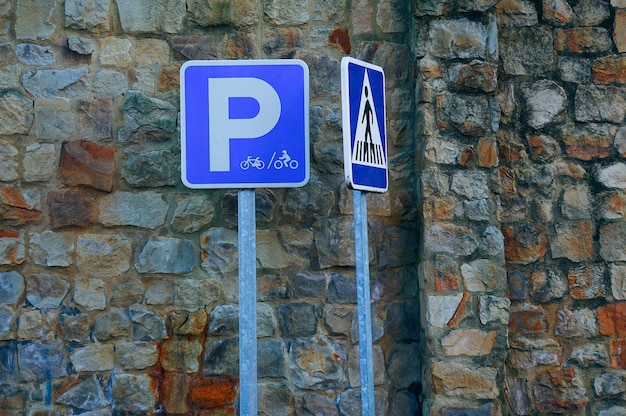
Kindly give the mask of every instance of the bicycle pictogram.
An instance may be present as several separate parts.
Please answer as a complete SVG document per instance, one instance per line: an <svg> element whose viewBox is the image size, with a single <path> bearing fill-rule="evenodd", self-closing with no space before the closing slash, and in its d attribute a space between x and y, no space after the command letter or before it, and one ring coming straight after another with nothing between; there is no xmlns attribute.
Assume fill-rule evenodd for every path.
<svg viewBox="0 0 626 416"><path fill-rule="evenodd" d="M265 166L265 163L260 158L260 157L253 158L252 156L248 156L247 159L243 160L240 164L240 166L242 170L248 170L251 166L257 168L258 170L262 170Z"/></svg>

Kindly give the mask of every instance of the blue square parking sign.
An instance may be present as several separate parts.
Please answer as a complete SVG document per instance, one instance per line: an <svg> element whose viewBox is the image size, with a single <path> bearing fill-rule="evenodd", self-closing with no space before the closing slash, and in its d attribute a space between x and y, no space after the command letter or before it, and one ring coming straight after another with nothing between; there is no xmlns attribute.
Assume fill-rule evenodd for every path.
<svg viewBox="0 0 626 416"><path fill-rule="evenodd" d="M301 60L289 60L205 61L188 61L181 68L181 175L183 183L189 188L225 188L298 187L308 183L310 167L309 132L309 74L307 65Z"/></svg>

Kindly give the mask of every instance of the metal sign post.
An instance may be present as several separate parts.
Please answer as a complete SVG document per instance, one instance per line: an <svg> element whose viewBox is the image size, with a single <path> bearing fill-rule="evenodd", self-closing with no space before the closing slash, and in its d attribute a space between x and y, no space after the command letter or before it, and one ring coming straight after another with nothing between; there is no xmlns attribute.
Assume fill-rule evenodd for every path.
<svg viewBox="0 0 626 416"><path fill-rule="evenodd" d="M308 182L310 174L309 123L309 70L305 62L296 59L286 60L188 61L181 68L181 180L188 188L211 189L224 189L239 188L238 199L239 291L239 338L240 414L248 416L258 415L256 299L256 239L255 188L287 188L304 186Z"/></svg>
<svg viewBox="0 0 626 416"><path fill-rule="evenodd" d="M345 57L341 61L344 164L346 182L353 190L354 221L358 312L359 352L362 416L375 415L371 314L369 264L368 222L367 218L366 191L383 193L387 191L388 183L384 71L379 67L353 58Z"/></svg>
<svg viewBox="0 0 626 416"><path fill-rule="evenodd" d="M240 373L240 415L257 415L257 353L256 300L256 229L255 206L255 190L246 189L238 191L238 226L239 262L239 351Z"/></svg>
<svg viewBox="0 0 626 416"><path fill-rule="evenodd" d="M375 415L374 384L373 374L371 316L369 265L369 254L366 194L358 190L353 190L355 243L356 259L358 316L359 351L362 415Z"/></svg>

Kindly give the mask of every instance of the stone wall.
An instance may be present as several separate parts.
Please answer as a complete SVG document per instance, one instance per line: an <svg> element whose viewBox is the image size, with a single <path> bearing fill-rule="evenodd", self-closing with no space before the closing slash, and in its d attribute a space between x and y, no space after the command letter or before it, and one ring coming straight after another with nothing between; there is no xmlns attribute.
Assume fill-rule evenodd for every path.
<svg viewBox="0 0 626 416"><path fill-rule="evenodd" d="M415 196L413 107L409 50L410 6L404 1L286 0L195 1L171 0L0 0L0 415L236 414L238 386L237 190L192 191L181 186L179 167L179 67L187 59L301 58L311 67L311 182L302 189L256 191L258 259L259 406L261 415L360 415L360 408L351 194L343 184L339 62L347 54L382 65L387 72L391 185L387 195L369 197L373 325L377 414L414 414L419 408L420 373L416 259L418 235Z"/></svg>
<svg viewBox="0 0 626 416"><path fill-rule="evenodd" d="M488 1L415 1L418 139L422 158L421 203L424 221L421 278L425 363L425 411L432 414L513 415L554 414L618 415L626 413L624 374L624 297L623 285L626 254L624 216L624 118L626 110L624 78L626 43L624 2L595 0Z"/></svg>
<svg viewBox="0 0 626 416"><path fill-rule="evenodd" d="M619 0L237 0L0 0L0 415L236 414L238 389L237 190L192 191L181 186L179 170L179 67L188 59L302 58L310 67L312 181L302 189L257 189L259 408L266 415L359 415L360 411L351 194L343 183L339 61L346 54L380 65L386 70L390 192L368 196L377 415L623 414L626 410L624 373L626 228L624 221L626 125L626 2Z"/></svg>

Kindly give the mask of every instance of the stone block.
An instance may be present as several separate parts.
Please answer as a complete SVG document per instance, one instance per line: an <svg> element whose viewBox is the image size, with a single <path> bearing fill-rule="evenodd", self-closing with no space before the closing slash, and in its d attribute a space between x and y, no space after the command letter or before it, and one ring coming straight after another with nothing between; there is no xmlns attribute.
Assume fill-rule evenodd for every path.
<svg viewBox="0 0 626 416"><path fill-rule="evenodd" d="M164 224L167 213L170 205L163 199L163 194L150 191L145 191L140 193L122 192L116 192L106 196L100 200L98 221L107 227L123 225L128 225L145 228L154 229Z"/></svg>
<svg viewBox="0 0 626 416"><path fill-rule="evenodd" d="M125 272L130 268L130 264L132 253L131 242L128 238L115 234L83 234L78 236L76 248L76 261L79 268L82 273L98 276L115 276Z"/></svg>
<svg viewBox="0 0 626 416"><path fill-rule="evenodd" d="M458 356L462 355L469 356L482 356L490 354L494 345L496 333L495 331L486 332L478 329L458 329L449 333L441 339L441 344L445 355L452 356Z"/></svg>
<svg viewBox="0 0 626 416"><path fill-rule="evenodd" d="M281 26L295 26L304 24L308 22L310 18L306 0L267 0L263 7L264 16L271 24Z"/></svg>
<svg viewBox="0 0 626 416"><path fill-rule="evenodd" d="M57 167L56 160L56 147L52 144L40 143L37 143L27 146L23 161L24 171L24 179L28 182L37 182L51 179L55 172Z"/></svg>
<svg viewBox="0 0 626 416"><path fill-rule="evenodd" d="M203 309L199 309L194 312L190 312L182 310L171 312L168 316L168 325L175 335L189 335L200 336L204 333L208 320L207 313Z"/></svg>
<svg viewBox="0 0 626 416"><path fill-rule="evenodd" d="M481 324L485 325L494 324L509 324L509 313L511 302L508 298L489 295L479 296L479 317Z"/></svg>
<svg viewBox="0 0 626 416"><path fill-rule="evenodd" d="M5 135L12 135L19 134L24 135L29 133L34 120L34 102L29 98L15 91L9 91L0 92L0 134Z"/></svg>
<svg viewBox="0 0 626 416"><path fill-rule="evenodd" d="M117 5L122 31L135 34L164 32L169 34L179 32L181 28L186 12L185 2L177 0L160 0L156 1L144 0L137 1L129 0L118 0Z"/></svg>
<svg viewBox="0 0 626 416"><path fill-rule="evenodd" d="M401 0L384 0L379 3L376 16L376 22L384 33L402 33L406 31L408 27L407 16L409 16L409 8L407 3Z"/></svg>
<svg viewBox="0 0 626 416"><path fill-rule="evenodd" d="M47 40L52 36L57 26L53 22L53 16L58 5L56 0L51 1L47 0L27 0L19 2L16 8L15 15L15 33L17 39L38 40Z"/></svg>
<svg viewBox="0 0 626 416"><path fill-rule="evenodd" d="M622 337L626 336L626 322L624 322L626 315L626 303L618 302L618 303L599 307L597 311L598 318L598 327L600 335L608 336L617 335L618 337Z"/></svg>
<svg viewBox="0 0 626 416"><path fill-rule="evenodd" d="M97 72L94 76L92 83L92 89L96 98L105 98L121 96L128 90L129 86L128 81L123 73L119 71L110 69L104 69Z"/></svg>
<svg viewBox="0 0 626 416"><path fill-rule="evenodd" d="M23 77L23 86L30 94L37 98L79 98L87 95L87 87L88 83L87 79L88 73L86 68L68 68L59 70L53 69L44 69L25 73Z"/></svg>
<svg viewBox="0 0 626 416"><path fill-rule="evenodd" d="M356 264L354 246L353 242L343 238L341 236L353 233L353 223L351 218L345 218L330 218L322 219L315 225L315 245L319 259L320 267L324 269L335 266L353 266ZM371 246L369 258L374 258Z"/></svg>
<svg viewBox="0 0 626 416"><path fill-rule="evenodd" d="M169 102L147 96L143 92L131 90L126 93L124 102L121 107L124 117L124 126L118 132L118 141L125 142L130 140L137 141L144 140L160 142L170 140L176 131L178 114L177 109Z"/></svg>
<svg viewBox="0 0 626 416"><path fill-rule="evenodd" d="M537 408L540 412L550 413L549 412L561 413L566 412L577 412L583 409L587 404L589 400L586 395L586 391L576 369L571 367L554 370L550 370L538 376L533 390L535 395ZM562 399L567 396L567 400Z"/></svg>
<svg viewBox="0 0 626 416"><path fill-rule="evenodd" d="M468 263L461 264L461 272L466 290L473 292L493 292L498 282L503 280L502 277L504 276L505 270L490 260L486 259L478 259Z"/></svg>
<svg viewBox="0 0 626 416"><path fill-rule="evenodd" d="M16 317L12 308L4 305L0 305L0 341L15 339ZM0 375L0 380L4 379ZM2 368L0 363L0 369ZM0 350L2 349L0 345Z"/></svg>
<svg viewBox="0 0 626 416"><path fill-rule="evenodd" d="M593 384L595 394L599 397L608 398L625 392L626 388L624 387L623 378L621 374L613 372L606 372L608 373L601 374L596 377ZM601 414L602 412L598 413Z"/></svg>
<svg viewBox="0 0 626 416"><path fill-rule="evenodd" d="M77 226L86 227L95 223L97 219L98 211L98 207L97 200L92 196L80 190L65 189L55 190L50 191L47 198L50 220L50 226L54 229L75 225Z"/></svg>
<svg viewBox="0 0 626 416"><path fill-rule="evenodd" d="M287 303L289 304L280 305L277 310L279 327L282 337L289 338L303 337L315 335L317 328L317 314L315 310L315 306L305 303Z"/></svg>
<svg viewBox="0 0 626 416"><path fill-rule="evenodd" d="M196 257L196 250L192 243L187 240L164 237L152 237L143 247L136 257L135 264L136 269L141 273L186 273L192 270L195 265Z"/></svg>
<svg viewBox="0 0 626 416"><path fill-rule="evenodd" d="M258 342L258 377L261 378L269 377L276 378L283 378L286 374L286 360L285 347L282 341L278 340L262 340Z"/></svg>
<svg viewBox="0 0 626 416"><path fill-rule="evenodd" d="M589 220L582 220L580 221L574 221L555 224L555 236L550 238L550 247L553 258L560 258L564 257L574 262L581 262L590 259L593 255L593 223ZM566 208L563 204L561 208Z"/></svg>
<svg viewBox="0 0 626 416"><path fill-rule="evenodd" d="M106 395L105 390L97 376L75 379L73 385L70 381L60 389L56 402L71 407L87 410L86 414L93 414L93 416L97 416L98 410L111 405L110 399Z"/></svg>
<svg viewBox="0 0 626 416"><path fill-rule="evenodd" d="M401 342L414 341L419 339L419 313L418 308L415 302L394 302L386 305L385 309L384 332L389 338Z"/></svg>
<svg viewBox="0 0 626 416"><path fill-rule="evenodd" d="M291 378L296 387L308 390L324 390L341 388L346 382L346 376L343 367L347 359L347 354L343 346L329 339L321 337L314 337L312 338L297 338L292 341L289 350L290 365L289 366Z"/></svg>
<svg viewBox="0 0 626 416"><path fill-rule="evenodd" d="M103 313L97 317L93 325L93 333L92 335L95 341L101 342L118 339L125 339L131 335L132 331L132 324L126 310L116 309L112 309Z"/></svg>
<svg viewBox="0 0 626 416"><path fill-rule="evenodd" d="M609 56L605 56L599 57L593 61L593 65L591 69L594 83L599 84L626 84L626 57L619 55L611 55Z"/></svg>
<svg viewBox="0 0 626 416"><path fill-rule="evenodd" d="M612 368L626 369L626 338L619 338L615 339L610 339L610 364Z"/></svg>
<svg viewBox="0 0 626 416"><path fill-rule="evenodd" d="M579 54L594 53L604 53L610 51L612 44L612 40L607 29L599 27L577 27L579 28L559 29L555 29L554 49L558 52L567 52Z"/></svg>
<svg viewBox="0 0 626 416"><path fill-rule="evenodd" d="M58 308L69 292L70 284L65 280L54 275L44 274L32 274L28 276L26 298L30 304L39 309L49 309Z"/></svg>
<svg viewBox="0 0 626 416"><path fill-rule="evenodd" d="M245 0L225 3L218 0L203 1L193 0L188 2L187 8L188 18L198 24L204 27L226 26L230 25L239 26L253 26L259 23L259 17L257 5L250 0Z"/></svg>
<svg viewBox="0 0 626 416"><path fill-rule="evenodd" d="M522 370L532 370L539 366L557 366L561 364L563 352L561 346L555 341L551 339L534 339L523 337L516 337L511 339L510 344L511 348L507 359L507 363L510 367Z"/></svg>
<svg viewBox="0 0 626 416"><path fill-rule="evenodd" d="M61 342L52 342L48 343L42 342L27 342L18 344L17 349L17 358L20 376L24 381L37 381L42 382L51 378L65 377L67 374L67 358L64 346Z"/></svg>
<svg viewBox="0 0 626 416"><path fill-rule="evenodd" d="M56 62L56 56L50 46L43 46L31 43L19 43L16 48L16 57L23 64L31 66L45 66L50 65Z"/></svg>
<svg viewBox="0 0 626 416"><path fill-rule="evenodd" d="M577 363L581 368L598 367L607 367L609 364L609 354L606 345L599 343L586 343L574 346L570 355L568 361Z"/></svg>
<svg viewBox="0 0 626 416"><path fill-rule="evenodd" d="M221 375L232 376L238 374L239 360L239 338L215 338L213 339L208 339L205 348L202 365L202 375Z"/></svg>
<svg viewBox="0 0 626 416"><path fill-rule="evenodd" d="M496 384L497 369L490 367L479 367L475 369L470 369L459 363L450 361L432 363L433 389L435 394L460 396L469 399L495 399L498 395L499 390Z"/></svg>
<svg viewBox="0 0 626 416"><path fill-rule="evenodd" d="M472 254L479 247L479 242L470 228L444 223L438 223L430 227L426 234L426 243L429 250L438 253L447 253L456 256L464 256Z"/></svg>
<svg viewBox="0 0 626 416"><path fill-rule="evenodd" d="M59 176L62 182L70 186L85 185L104 191L111 192L113 184L115 169L114 161L115 149L109 146L99 145L95 143L83 140L67 142L62 145L61 155L61 159L59 167Z"/></svg>
<svg viewBox="0 0 626 416"><path fill-rule="evenodd" d="M525 0L514 0L512 1L498 2L496 9L497 22L498 26L507 27L520 27L537 26L538 20L537 11L534 4Z"/></svg>
<svg viewBox="0 0 626 416"><path fill-rule="evenodd" d="M201 342L197 340L189 340L176 338L165 341L162 347L161 358L161 364L166 371L185 373L197 373L199 370L199 365L200 357L203 352L203 347Z"/></svg>
<svg viewBox="0 0 626 416"><path fill-rule="evenodd" d="M113 370L114 366L114 347L110 344L92 344L73 350L70 354L70 360L76 372L96 372Z"/></svg>
<svg viewBox="0 0 626 416"><path fill-rule="evenodd" d="M16 226L22 225L31 222L39 221L41 217L41 196L39 192L31 189L10 187L0 188L0 219L9 225Z"/></svg>
<svg viewBox="0 0 626 416"><path fill-rule="evenodd" d="M622 221L607 225L600 226L600 256L606 261L622 261L626 260L626 245L625 247L626 237L623 233L626 231L626 225Z"/></svg>
<svg viewBox="0 0 626 416"><path fill-rule="evenodd" d="M352 416L357 416L362 414L362 408L361 393L360 389L351 388L342 392L337 399L339 411L341 415ZM388 393L384 390L374 390L374 407L371 411L376 414L387 414L388 410Z"/></svg>
<svg viewBox="0 0 626 416"><path fill-rule="evenodd" d="M111 395L115 410L126 412L139 412L153 409L156 403L156 395L155 384L150 376L146 375L119 374L113 379L111 391Z"/></svg>
<svg viewBox="0 0 626 416"><path fill-rule="evenodd" d="M35 341L50 342L55 340L55 329L58 324L59 318L59 311L55 310L31 310L30 309L22 312L19 318L19 323L17 333L17 338L21 340L28 340Z"/></svg>
<svg viewBox="0 0 626 416"><path fill-rule="evenodd" d="M609 265L611 284L611 292L615 300L626 300L626 266L617 264L611 264Z"/></svg>
<svg viewBox="0 0 626 416"><path fill-rule="evenodd" d="M163 382L159 384L159 392L164 410L169 414L185 414L189 413L189 408L187 400L191 378L189 375L180 373L166 372L163 376Z"/></svg>
<svg viewBox="0 0 626 416"><path fill-rule="evenodd" d="M429 36L432 42L430 50L433 56L443 58L464 58L468 59L475 58L485 58L487 37L486 29L482 24L463 18L462 19L445 21L434 21L431 25L430 34Z"/></svg>
<svg viewBox="0 0 626 416"><path fill-rule="evenodd" d="M561 299L567 292L569 286L562 275L558 270L548 269L546 270L533 273L530 280L530 294L535 301L542 303L550 302L554 299Z"/></svg>
<svg viewBox="0 0 626 416"><path fill-rule="evenodd" d="M76 101L74 111L77 122L81 127L81 136L87 139L107 139L111 138L112 132L112 104L111 99L80 99Z"/></svg>
<svg viewBox="0 0 626 416"><path fill-rule="evenodd" d="M575 17L573 10L566 0L544 0L542 3L542 8L543 14L542 19L554 26L559 27L565 26L573 21Z"/></svg>
<svg viewBox="0 0 626 416"><path fill-rule="evenodd" d="M548 248L548 239L545 233L545 229L539 224L519 224L502 229L505 241L505 256L508 261L514 264L530 264L544 257Z"/></svg>
<svg viewBox="0 0 626 416"><path fill-rule="evenodd" d="M151 367L157 363L157 349L156 345L148 342L124 342L115 346L115 356L122 369L127 370L142 370Z"/></svg>
<svg viewBox="0 0 626 416"><path fill-rule="evenodd" d="M499 53L503 63L504 73L512 75L528 75L545 76L552 71L553 61L553 40L552 31L541 27L521 27L523 28L505 29L500 30L499 43Z"/></svg>
<svg viewBox="0 0 626 416"><path fill-rule="evenodd" d="M24 231L20 231L4 230L0 229L0 265L15 265L22 264L26 259Z"/></svg>
<svg viewBox="0 0 626 416"><path fill-rule="evenodd" d="M326 274L310 272L305 271L296 274L293 280L291 288L291 293L294 298L319 298L323 297L326 290Z"/></svg>
<svg viewBox="0 0 626 416"><path fill-rule="evenodd" d="M591 60L586 58L562 56L558 58L557 69L559 76L562 81L580 84L588 83L592 76L592 67ZM594 82L598 83L602 83L595 80L596 76L594 70ZM594 67L596 61L594 59Z"/></svg>
<svg viewBox="0 0 626 416"><path fill-rule="evenodd" d="M477 95L449 93L437 96L437 110L438 122L445 127L448 125L465 135L476 137L484 136L491 131L491 114L488 99L482 95Z"/></svg>
<svg viewBox="0 0 626 416"><path fill-rule="evenodd" d="M208 330L208 334L215 336L233 336L238 334L239 328L239 314L238 307L231 305L219 305L212 310L210 314L210 318Z"/></svg>
<svg viewBox="0 0 626 416"><path fill-rule="evenodd" d="M207 305L218 300L221 293L221 289L220 282L215 279L205 279L185 279L179 282L179 285L177 293L177 300L179 304L193 311L199 308L203 308Z"/></svg>
<svg viewBox="0 0 626 416"><path fill-rule="evenodd" d="M626 114L626 89L620 87L597 85L580 85L577 90L574 103L575 117L576 121L587 122L606 122L619 124L623 121Z"/></svg>
<svg viewBox="0 0 626 416"><path fill-rule="evenodd" d="M86 1L72 0L65 1L65 26L68 27L81 30L87 30L91 32L104 32L109 30L111 25L109 16L109 12L111 4L111 0L90 0Z"/></svg>
<svg viewBox="0 0 626 416"><path fill-rule="evenodd" d="M522 94L526 104L525 113L525 119L529 126L535 129L540 129L556 121L559 115L564 112L567 106L567 95L564 89L553 81L547 80L543 80L530 84L525 84L522 88Z"/></svg>
<svg viewBox="0 0 626 416"><path fill-rule="evenodd" d="M603 297L605 295L606 291L604 284L604 280L605 266L602 264L591 264L589 265L583 266L571 269L568 272L568 278L571 296L576 299L591 299Z"/></svg>
<svg viewBox="0 0 626 416"><path fill-rule="evenodd" d="M437 254L435 257L435 289L438 291L444 291L458 289L461 276L458 264L454 258L444 255Z"/></svg>
<svg viewBox="0 0 626 416"><path fill-rule="evenodd" d="M617 48L618 52L622 53L626 52L626 10L615 10L615 16L613 24L613 40Z"/></svg>
<svg viewBox="0 0 626 416"><path fill-rule="evenodd" d="M509 322L509 330L513 333L531 334L544 333L548 331L548 321L543 308L528 304L524 304L520 306L511 307Z"/></svg>
<svg viewBox="0 0 626 416"><path fill-rule="evenodd" d="M200 236L200 246L203 251L201 252L202 262L202 266L207 272L222 273L227 273L237 269L239 260L238 251L237 232L223 228L210 228Z"/></svg>
<svg viewBox="0 0 626 416"><path fill-rule="evenodd" d="M343 306L326 305L323 310L322 317L330 335L342 335L344 336L349 335L354 313L354 308L343 307Z"/></svg>
<svg viewBox="0 0 626 416"><path fill-rule="evenodd" d="M213 377L207 377L205 378L196 378L191 381L189 391L189 397L190 403L193 407L203 409L214 409L230 405L234 405L237 397L238 383L235 378Z"/></svg>
<svg viewBox="0 0 626 416"><path fill-rule="evenodd" d="M429 296L428 299L427 314L426 319L430 326L437 328L443 328L448 326L455 316L464 299L463 293L452 296Z"/></svg>
<svg viewBox="0 0 626 416"><path fill-rule="evenodd" d="M82 278L76 282L75 286L73 299L75 303L89 310L104 310L106 307L106 299L105 286L103 281L99 279Z"/></svg>
<svg viewBox="0 0 626 416"><path fill-rule="evenodd" d="M167 337L167 330L165 322L161 317L154 312L143 308L131 308L127 310L132 323L132 330L133 340L138 341L157 341Z"/></svg>
<svg viewBox="0 0 626 416"><path fill-rule="evenodd" d="M619 162L608 166L599 168L597 171L596 176L597 181L602 185L607 188L626 189L626 164Z"/></svg>
<svg viewBox="0 0 626 416"><path fill-rule="evenodd" d="M73 258L75 247L74 236L67 233L58 233L51 231L45 231L41 233L31 233L29 236L30 241L29 246L29 255L36 264L46 267L69 267L73 262Z"/></svg>
<svg viewBox="0 0 626 416"><path fill-rule="evenodd" d="M557 312L557 320L554 331L556 336L562 336L568 338L575 338L579 337L586 338L592 338L598 334L598 326L594 312L588 308L578 309L568 309L562 309Z"/></svg>
<svg viewBox="0 0 626 416"><path fill-rule="evenodd" d="M179 172L180 158L168 150L146 151L139 151L139 149L134 149L126 153L122 162L122 176L132 187L159 187L176 185L179 178ZM195 199L202 199L199 195Z"/></svg>

